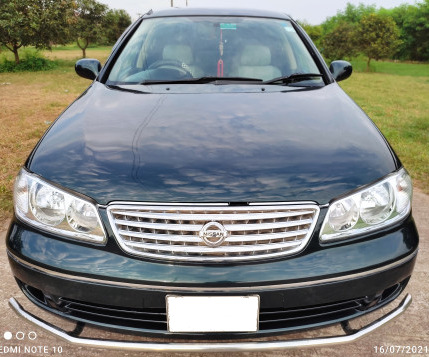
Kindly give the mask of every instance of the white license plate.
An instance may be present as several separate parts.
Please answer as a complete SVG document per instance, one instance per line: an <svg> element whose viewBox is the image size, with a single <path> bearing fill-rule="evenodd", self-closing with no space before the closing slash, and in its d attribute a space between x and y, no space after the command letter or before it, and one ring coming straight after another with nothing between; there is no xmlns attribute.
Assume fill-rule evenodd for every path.
<svg viewBox="0 0 429 357"><path fill-rule="evenodd" d="M254 332L258 331L259 319L259 296L219 296L210 297L190 296L176 296L170 295L166 297L168 329L171 332Z"/></svg>

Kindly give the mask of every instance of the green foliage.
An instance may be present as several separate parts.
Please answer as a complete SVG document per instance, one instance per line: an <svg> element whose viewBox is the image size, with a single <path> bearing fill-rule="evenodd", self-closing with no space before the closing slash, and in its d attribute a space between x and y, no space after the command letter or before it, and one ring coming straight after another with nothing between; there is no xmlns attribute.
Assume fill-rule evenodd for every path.
<svg viewBox="0 0 429 357"><path fill-rule="evenodd" d="M326 58L331 60L342 59L350 59L356 56L358 52L358 45L356 37L356 27L358 26L353 23L345 22L341 22L330 32L325 35L322 42L323 54Z"/></svg>
<svg viewBox="0 0 429 357"><path fill-rule="evenodd" d="M414 6L408 5L403 5L397 8L391 10L389 15L393 17L400 30L402 43L397 54L396 58L424 61L429 60L429 0L426 0Z"/></svg>
<svg viewBox="0 0 429 357"><path fill-rule="evenodd" d="M124 10L109 10L106 14L103 24L105 41L103 42L106 44L111 45L115 44L118 39L121 35L132 23L130 15Z"/></svg>
<svg viewBox="0 0 429 357"><path fill-rule="evenodd" d="M322 26L320 25L312 25L305 22L298 22L301 26L309 36L316 46L320 49L322 45L323 31Z"/></svg>
<svg viewBox="0 0 429 357"><path fill-rule="evenodd" d="M407 26L412 23L415 16L415 11L418 9L414 6L404 4L398 7L391 9L380 9L380 14L391 16L394 20L398 27L400 31L400 38L402 42L393 57L393 58L404 59L410 59L410 46L414 46L414 40Z"/></svg>
<svg viewBox="0 0 429 357"><path fill-rule="evenodd" d="M91 42L94 42L101 38L103 31L103 22L108 8L107 5L102 4L94 0L76 0L77 7L75 14L77 20L74 26L73 31L76 39L77 45L81 48L83 57L86 58L86 49Z"/></svg>
<svg viewBox="0 0 429 357"><path fill-rule="evenodd" d="M5 55L0 62L0 73L5 72L18 72L29 71L33 72L40 71L45 71L53 69L57 67L57 62L44 58L42 54L38 50L28 48L22 51L22 60L18 64L14 61L9 60Z"/></svg>
<svg viewBox="0 0 429 357"><path fill-rule="evenodd" d="M408 26L408 32L413 36L415 47L414 58L418 60L429 60L429 0L426 0L422 3L417 4L417 8L416 17L414 22L414 26Z"/></svg>
<svg viewBox="0 0 429 357"><path fill-rule="evenodd" d="M18 49L22 47L31 45L40 48L50 48L52 43L63 43L67 42L69 26L72 21L74 2L73 0L0 0L0 44L4 46L14 53L15 61L18 64L20 60L19 57Z"/></svg>
<svg viewBox="0 0 429 357"><path fill-rule="evenodd" d="M332 33L339 24L345 23L358 24L363 16L374 13L378 10L375 5L368 5L360 4L356 6L348 2L345 11L338 11L336 15L327 19L321 26L324 34Z"/></svg>
<svg viewBox="0 0 429 357"><path fill-rule="evenodd" d="M350 53L350 46L347 50L347 44L340 39L343 32L348 38L351 32L342 24L358 25L364 17L373 14L393 18L399 30L399 40L402 42L395 42L395 50L387 56L392 59L427 61L429 60L429 0L421 0L415 5L403 5L390 9L378 8L374 5L369 5L359 4L358 6L348 3L344 10L338 11L336 15L326 19L320 26L314 26L303 24L304 29L308 32L310 36L321 50L325 57L332 58L349 57L355 53ZM335 43L341 48L335 49L334 43ZM320 27L322 31L321 35L317 32Z"/></svg>
<svg viewBox="0 0 429 357"><path fill-rule="evenodd" d="M369 70L371 58L378 60L382 58L387 58L393 54L401 42L399 39L399 30L394 21L390 16L387 16L373 13L362 17L356 31L356 36L358 40L358 49L368 57L367 68Z"/></svg>

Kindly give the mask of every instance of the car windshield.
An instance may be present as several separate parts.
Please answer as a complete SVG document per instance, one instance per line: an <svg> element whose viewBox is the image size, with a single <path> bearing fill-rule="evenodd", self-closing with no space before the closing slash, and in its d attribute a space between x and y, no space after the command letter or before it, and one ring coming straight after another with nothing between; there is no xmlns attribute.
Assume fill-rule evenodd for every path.
<svg viewBox="0 0 429 357"><path fill-rule="evenodd" d="M198 79L205 78L201 83L207 83L207 77L219 80L236 79L234 80L247 79L245 83L253 83L248 79L255 79L255 83L272 80L276 78L293 76L297 74L320 74L318 67L290 21L280 19L245 17L221 17L193 16L191 17L172 17L145 19L128 42L111 70L107 84L140 84L162 82L194 82ZM303 76L298 81L313 84L323 83L322 76ZM281 81L273 81L277 84L286 83Z"/></svg>

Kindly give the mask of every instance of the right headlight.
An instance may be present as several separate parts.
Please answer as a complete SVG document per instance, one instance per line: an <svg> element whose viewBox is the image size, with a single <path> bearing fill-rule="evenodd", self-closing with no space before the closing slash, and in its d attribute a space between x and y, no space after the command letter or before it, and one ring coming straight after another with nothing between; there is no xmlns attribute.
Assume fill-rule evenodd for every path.
<svg viewBox="0 0 429 357"><path fill-rule="evenodd" d="M22 169L19 174L15 182L14 193L14 206L16 215L22 220L40 229L62 236L84 241L96 243L106 243L106 237L96 206L91 202L78 196L50 184L41 178Z"/></svg>
<svg viewBox="0 0 429 357"><path fill-rule="evenodd" d="M376 230L384 226L390 225L402 219L408 215L411 209L412 191L412 185L410 177L405 169L401 169L373 185L331 203L324 221L321 231L320 240L324 242L349 238L366 232Z"/></svg>

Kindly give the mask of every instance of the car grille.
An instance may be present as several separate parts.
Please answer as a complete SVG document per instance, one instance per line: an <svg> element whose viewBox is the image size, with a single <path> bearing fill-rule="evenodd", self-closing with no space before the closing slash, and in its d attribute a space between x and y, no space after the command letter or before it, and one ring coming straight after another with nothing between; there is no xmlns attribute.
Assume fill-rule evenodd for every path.
<svg viewBox="0 0 429 357"><path fill-rule="evenodd" d="M118 242L126 252L139 256L167 260L206 262L244 261L290 255L302 251L311 237L319 212L318 206L311 204L294 205L290 204L255 205L239 206L217 205L141 205L116 204L108 206L108 216ZM208 225L215 224L225 228L225 235L222 243L217 246L211 246L200 237L203 227ZM220 234L212 225L211 230Z"/></svg>

